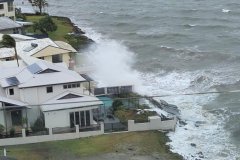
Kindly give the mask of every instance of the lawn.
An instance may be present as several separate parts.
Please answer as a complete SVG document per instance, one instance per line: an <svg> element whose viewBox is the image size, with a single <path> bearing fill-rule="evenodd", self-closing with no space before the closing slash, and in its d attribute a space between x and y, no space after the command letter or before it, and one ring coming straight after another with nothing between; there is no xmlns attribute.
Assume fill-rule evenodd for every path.
<svg viewBox="0 0 240 160"><path fill-rule="evenodd" d="M156 131L149 131L147 132L134 132L114 134L103 135L94 137L77 139L75 140L61 141L33 144L14 146L10 146L7 148L8 152L8 156L14 157L20 160L32 159L37 160L43 160L74 159L79 159L83 157L96 156L107 153L124 153L130 150L135 150L137 155L149 155L157 153L158 154L165 159L172 160L178 160L182 158L178 155L170 152L168 148L165 144L168 138L163 133Z"/></svg>
<svg viewBox="0 0 240 160"><path fill-rule="evenodd" d="M49 32L49 37L54 40L60 40L64 41L68 42L67 41L64 37L64 36L73 31L73 27L69 20L65 18L59 17L52 17L53 20L57 26L58 27L56 31L52 32ZM38 22L39 20L39 19L43 18L43 16L37 15L28 15L26 16L27 20L27 21L34 22ZM31 27L30 26L27 30L27 32L33 33L33 28ZM39 33L41 32L36 32Z"/></svg>

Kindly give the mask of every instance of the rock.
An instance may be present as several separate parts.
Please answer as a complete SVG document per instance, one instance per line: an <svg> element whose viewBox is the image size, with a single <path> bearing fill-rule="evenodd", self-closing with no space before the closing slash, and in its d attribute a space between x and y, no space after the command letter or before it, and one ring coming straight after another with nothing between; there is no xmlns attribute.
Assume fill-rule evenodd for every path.
<svg viewBox="0 0 240 160"><path fill-rule="evenodd" d="M85 34L85 32L84 32L79 28L77 27L79 26L74 25L73 30L74 33L77 34Z"/></svg>
<svg viewBox="0 0 240 160"><path fill-rule="evenodd" d="M132 148L128 148L129 151L133 151L135 149Z"/></svg>
<svg viewBox="0 0 240 160"><path fill-rule="evenodd" d="M162 100L160 100L160 105L167 106L169 105L166 101Z"/></svg>
<svg viewBox="0 0 240 160"><path fill-rule="evenodd" d="M204 156L202 152L201 151L197 153L199 156L199 158L204 158Z"/></svg>
<svg viewBox="0 0 240 160"><path fill-rule="evenodd" d="M187 125L186 121L182 120L179 120L179 124L184 126Z"/></svg>
<svg viewBox="0 0 240 160"><path fill-rule="evenodd" d="M189 144L193 147L196 147L196 144L194 143Z"/></svg>

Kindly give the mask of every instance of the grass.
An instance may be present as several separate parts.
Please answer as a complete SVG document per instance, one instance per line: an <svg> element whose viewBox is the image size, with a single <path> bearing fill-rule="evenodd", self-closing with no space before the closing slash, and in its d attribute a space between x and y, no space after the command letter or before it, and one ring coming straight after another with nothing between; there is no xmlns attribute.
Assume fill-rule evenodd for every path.
<svg viewBox="0 0 240 160"><path fill-rule="evenodd" d="M120 109L114 112L114 115L122 122L127 122L129 120L133 120L137 123L141 123L148 122L148 117L151 116L155 116L156 114L156 112L154 111L144 111L143 113L139 113L139 115L137 110L133 110L122 108L124 109Z"/></svg>
<svg viewBox="0 0 240 160"><path fill-rule="evenodd" d="M58 27L56 31L52 32L49 32L49 37L54 40L59 40L67 42L67 40L63 37L69 33L73 31L73 27L69 20L66 18L56 17L52 17L52 18L54 22L57 26ZM38 22L39 20L40 19L44 17L45 16L37 15L28 15L26 16L27 20L27 21L34 22ZM34 28L31 27L27 28L27 32L33 33L33 29ZM36 32L39 33L41 32Z"/></svg>
<svg viewBox="0 0 240 160"><path fill-rule="evenodd" d="M72 33L74 31L74 27L70 20L69 19L65 17L61 17L51 16L54 22L57 26L57 30L53 32L48 32L48 34L49 38L55 41L64 41L68 43L77 50L84 48L93 41L89 39L89 38L82 34L78 35L68 35L68 33ZM28 21L33 22L37 22L42 18L45 16L39 15L26 15L27 22ZM34 31L32 26L31 26L26 29L27 34L28 33L34 33ZM40 34L42 33L40 31L36 31L35 33Z"/></svg>
<svg viewBox="0 0 240 160"><path fill-rule="evenodd" d="M167 137L163 133L156 131L149 131L147 132L136 132L115 134L103 135L94 137L63 141L50 142L34 144L23 145L15 146L11 146L7 148L9 156L17 158L19 160L33 159L36 160L42 160L49 159L47 160L70 159L80 159L81 157L92 156L96 156L100 154L117 152L124 153L128 151L128 145L137 150L137 154L142 155L149 155L157 153L166 159L171 160L176 160L183 159L178 155L170 152L168 146L164 145L167 141Z"/></svg>

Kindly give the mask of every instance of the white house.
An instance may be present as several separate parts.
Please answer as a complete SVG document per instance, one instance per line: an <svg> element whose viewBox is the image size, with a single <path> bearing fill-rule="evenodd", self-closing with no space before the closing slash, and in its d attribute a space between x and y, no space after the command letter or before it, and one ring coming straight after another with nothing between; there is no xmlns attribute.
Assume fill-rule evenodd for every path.
<svg viewBox="0 0 240 160"><path fill-rule="evenodd" d="M88 82L82 76L75 72L51 63L39 59L37 62L26 67L10 68L0 68L0 103L1 101L0 110L0 123L9 129L9 128L13 127L17 128L22 126L22 119L27 117L28 125L33 124L43 113L45 120L45 125L47 128L64 127L69 128L79 124L80 127L89 127L96 123L93 119L93 113L102 103L99 99L92 95L84 87Z"/></svg>
<svg viewBox="0 0 240 160"><path fill-rule="evenodd" d="M72 46L65 42L59 41L55 41L55 42L48 38L43 38L45 39L37 39L33 40L21 41L17 42L16 45L17 51L19 55L25 55L30 56L44 60L54 63L61 63L63 62L69 65L69 61L72 56L77 52Z"/></svg>
<svg viewBox="0 0 240 160"><path fill-rule="evenodd" d="M5 16L11 18L13 20L15 20L15 8L13 4L13 1L15 0L0 0L0 17L4 17Z"/></svg>

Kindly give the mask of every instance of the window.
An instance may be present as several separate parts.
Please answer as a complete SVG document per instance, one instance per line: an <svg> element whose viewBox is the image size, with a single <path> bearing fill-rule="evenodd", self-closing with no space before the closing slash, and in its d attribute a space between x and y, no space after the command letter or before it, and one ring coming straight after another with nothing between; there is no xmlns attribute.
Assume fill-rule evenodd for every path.
<svg viewBox="0 0 240 160"><path fill-rule="evenodd" d="M82 126L83 128L91 125L91 119L90 112L88 109L87 111L83 111L71 112L70 115L70 126L72 129L75 125L79 125L80 129Z"/></svg>
<svg viewBox="0 0 240 160"><path fill-rule="evenodd" d="M38 59L40 59L44 60L44 57L38 57Z"/></svg>
<svg viewBox="0 0 240 160"><path fill-rule="evenodd" d="M47 93L52 93L53 91L53 87L52 86L48 86L46 89Z"/></svg>
<svg viewBox="0 0 240 160"><path fill-rule="evenodd" d="M0 10L4 9L4 4L0 4Z"/></svg>
<svg viewBox="0 0 240 160"><path fill-rule="evenodd" d="M72 88L79 88L80 87L80 83L70 83L72 84L63 85L63 89Z"/></svg>
<svg viewBox="0 0 240 160"><path fill-rule="evenodd" d="M13 11L13 2L8 2L8 12L9 12Z"/></svg>
<svg viewBox="0 0 240 160"><path fill-rule="evenodd" d="M6 61L11 61L15 59L13 57L9 57L4 60Z"/></svg>
<svg viewBox="0 0 240 160"><path fill-rule="evenodd" d="M9 95L14 95L14 90L15 89L11 88L9 90Z"/></svg>
<svg viewBox="0 0 240 160"><path fill-rule="evenodd" d="M19 33L19 29L18 28L14 28L13 31L14 34L18 34Z"/></svg>
<svg viewBox="0 0 240 160"><path fill-rule="evenodd" d="M72 84L72 88L76 88L76 84Z"/></svg>
<svg viewBox="0 0 240 160"><path fill-rule="evenodd" d="M52 62L55 63L59 63L63 62L62 58L62 54L57 54L59 55L52 55Z"/></svg>

